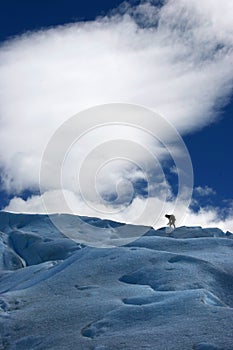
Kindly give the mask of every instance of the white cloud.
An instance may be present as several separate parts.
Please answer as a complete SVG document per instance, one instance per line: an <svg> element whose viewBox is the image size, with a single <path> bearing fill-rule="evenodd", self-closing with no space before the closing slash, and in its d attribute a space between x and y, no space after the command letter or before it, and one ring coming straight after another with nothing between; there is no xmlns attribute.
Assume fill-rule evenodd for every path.
<svg viewBox="0 0 233 350"><path fill-rule="evenodd" d="M10 41L0 47L0 165L2 169L2 180L4 188L11 192L19 194L25 189L38 189L41 157L47 143L58 127L76 113L86 108L105 103L118 102L133 103L146 106L165 116L177 129L181 134L194 131L214 121L219 107L231 92L233 75L232 65L233 57L233 5L231 0L204 0L168 0L161 9L157 9L148 2L133 8L129 6L124 14L117 12L112 16L98 19L92 22L78 23L25 34ZM113 182L118 183L127 168L123 162L117 172L112 168L110 177L103 177L99 186L108 192ZM85 153L86 146L98 141L114 138L115 128L86 141L79 150L81 158ZM152 144L150 139L141 134L137 138L148 149ZM26 202L16 199L18 208L28 208L29 203L34 207L32 199ZM130 138L131 131L123 129L124 139ZM158 164L164 155L158 147ZM70 160L70 171L75 166ZM69 190L74 190L72 186L67 186ZM9 208L15 203L13 199ZM139 154L138 159L144 156ZM54 189L51 184L50 190Z"/></svg>
<svg viewBox="0 0 233 350"><path fill-rule="evenodd" d="M166 213L173 213L176 204L174 198L170 201L165 201L157 197L152 197L147 199L143 198L134 198L133 202L128 206L123 205L116 208L116 210L110 205L98 202L94 203L90 206L87 202L82 201L79 196L70 191L64 191L63 194L66 201L61 201L61 193L58 191L49 191L40 196L33 196L25 200L18 197L13 198L5 210L13 212L39 213L44 214L48 212L44 207L44 201L49 202L50 213L66 213L87 216L99 217L117 221L152 226L158 228L166 226L168 220L164 217ZM190 226L217 227L221 229L225 232L228 231L233 232L233 213L231 208L226 218L221 218L221 209L212 207L200 208L199 212L194 212L190 209L183 210L182 204L176 210L177 226Z"/></svg>
<svg viewBox="0 0 233 350"><path fill-rule="evenodd" d="M215 195L216 193L213 189L206 185L206 186L203 187L199 186L195 188L194 189L194 193L198 195L204 197L202 196L206 196Z"/></svg>

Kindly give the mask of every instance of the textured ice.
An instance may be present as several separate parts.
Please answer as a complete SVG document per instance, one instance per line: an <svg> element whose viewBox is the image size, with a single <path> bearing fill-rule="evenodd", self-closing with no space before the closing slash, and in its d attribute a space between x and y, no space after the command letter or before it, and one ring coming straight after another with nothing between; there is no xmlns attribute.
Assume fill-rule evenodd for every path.
<svg viewBox="0 0 233 350"><path fill-rule="evenodd" d="M0 349L33 350L66 349L89 350L140 349L163 350L233 350L233 336L233 263L232 254L233 242L231 233L225 233L218 229L203 229L199 227L180 227L170 233L164 227L157 231L150 229L146 235L125 246L114 248L99 248L89 247L69 239L54 227L47 216L0 213L0 335ZM107 233L123 224L83 216L82 220L92 225L98 234L98 228L107 227ZM73 227L76 220L70 215L59 215L59 219L68 229L80 229Z"/></svg>

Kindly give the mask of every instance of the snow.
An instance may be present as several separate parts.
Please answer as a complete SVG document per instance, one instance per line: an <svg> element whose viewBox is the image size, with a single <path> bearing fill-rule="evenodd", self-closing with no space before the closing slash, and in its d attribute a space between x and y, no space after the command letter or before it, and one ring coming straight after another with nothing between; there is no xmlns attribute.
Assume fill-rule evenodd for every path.
<svg viewBox="0 0 233 350"><path fill-rule="evenodd" d="M57 215L57 219L69 230L82 230L82 237L85 237L85 228L89 236L91 224L97 237L103 233L101 229L106 228L105 237L109 233L109 247L103 248L84 245L84 239L80 242L70 239L54 227L46 215L31 215L0 212L0 335L0 349L39 349L116 350L120 349L197 350L232 350L233 336L232 328L233 320L233 265L232 252L233 242L231 233L225 233L218 229L204 229L200 227L180 227L169 233L165 227L158 230L148 229L145 235L123 246L111 247L111 240L123 240L119 235L110 236L121 224L95 218L82 217L83 225L74 227L78 220L70 215ZM130 237L134 226L129 225ZM124 230L129 229L126 224Z"/></svg>

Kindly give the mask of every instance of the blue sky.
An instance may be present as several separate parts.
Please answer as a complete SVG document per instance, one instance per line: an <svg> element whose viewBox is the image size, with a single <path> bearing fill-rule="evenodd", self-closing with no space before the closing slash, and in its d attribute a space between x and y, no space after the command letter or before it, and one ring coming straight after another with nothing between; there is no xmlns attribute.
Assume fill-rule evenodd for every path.
<svg viewBox="0 0 233 350"><path fill-rule="evenodd" d="M184 140L191 156L194 170L195 186L203 186L207 185L215 190L216 194L213 200L219 205L223 204L223 200L231 200L233 196L232 176L233 172L233 162L231 161L232 155L232 140L231 142L233 126L233 100L231 99L225 107L221 109L221 114L218 121L191 135L185 136Z"/></svg>
<svg viewBox="0 0 233 350"><path fill-rule="evenodd" d="M197 200L192 203L193 210L197 211L202 207L210 207L222 208L222 213L228 215L228 211L232 208L233 193L232 178L233 171L232 154L232 125L233 103L231 85L233 77L227 76L227 71L219 77L220 73L216 72L216 78L209 78L209 66L213 65L213 71L222 70L224 63L218 62L218 57L214 62L210 59L209 65L203 51L198 58L194 58L192 62L199 60L196 71L206 63L206 70L203 74L205 82L207 75L211 84L218 86L218 93L211 91L206 95L212 94L216 97L211 97L207 107L200 111L196 108L198 121L195 126L195 114L188 110L190 121L187 125L180 120L176 118L176 114L170 119L181 134L190 154L194 172L194 194L193 198ZM56 0L56 6L53 0L30 1L23 0L19 2L10 0L1 3L0 20L0 37L1 43L10 42L9 46L4 48L4 55L1 62L6 76L8 71L11 76L15 71L9 71L11 64L7 65L4 59L9 61L14 60L14 55L20 45L25 45L21 40L17 41L17 37L27 32L45 31L49 28L55 28L71 23L94 21L99 16L104 16L119 6L123 2L106 0L99 2L86 1L82 3L69 0ZM2 210L15 195L25 200L33 194L39 194L38 188L29 180L28 187L23 185L17 190L9 184L15 181L9 178L8 186L6 191L6 179L2 180L2 185L0 195L0 205ZM218 26L223 31L223 35L215 45L206 55L215 54L223 45L230 51L232 47L228 40L227 33L229 26L224 27L222 20ZM150 22L151 18L143 7L143 16L141 9L134 12L135 21L140 25L143 17L143 24L156 25ZM145 187L145 180L141 178L135 180L135 187L138 193L142 196L146 194ZM0 100L1 118L11 112L10 108L5 102ZM6 169L10 165L5 161L1 163L2 173L6 178ZM32 45L33 40L40 42L41 38L32 38L28 32L28 48ZM201 95L199 86L194 86L194 93L197 97ZM139 95L138 104L146 104L146 97L143 101ZM161 107L161 111L170 111L169 107ZM19 53L17 57L18 62L24 56ZM64 40L64 46L67 33L58 40ZM131 6L135 6L140 3L134 1ZM164 26L165 30L169 29L171 24ZM199 103L205 105L205 97ZM120 102L120 96L116 95L116 100ZM137 103L138 98L134 97L133 102ZM176 0L178 7L182 1ZM186 36L178 36L184 41ZM17 69L17 73L22 69L20 65ZM147 108L152 108L149 100ZM140 89L136 91L135 96L140 93ZM228 6L228 0L222 6ZM7 56L10 50L13 55ZM10 85L6 85L6 89L10 89ZM142 184L142 190L140 194L140 184ZM16 38L13 45L11 40ZM161 2L156 1L158 7ZM87 48L91 54L91 47ZM38 66L39 59L34 66ZM208 89L208 82L204 83ZM226 38L223 36L226 29ZM143 81L143 75L139 78ZM0 87L4 89L4 83ZM6 131L5 135L6 139L8 135ZM202 44L199 49L203 49ZM223 59L228 59L227 55Z"/></svg>

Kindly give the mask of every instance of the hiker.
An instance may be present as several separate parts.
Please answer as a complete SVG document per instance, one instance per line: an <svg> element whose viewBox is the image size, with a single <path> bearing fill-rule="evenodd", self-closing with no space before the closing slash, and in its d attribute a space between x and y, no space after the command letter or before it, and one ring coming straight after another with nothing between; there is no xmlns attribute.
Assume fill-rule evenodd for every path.
<svg viewBox="0 0 233 350"><path fill-rule="evenodd" d="M170 215L166 214L165 217L168 218L169 221L168 224L171 228L172 224L174 227L175 228L176 228L175 223L176 219L174 215L172 214Z"/></svg>

